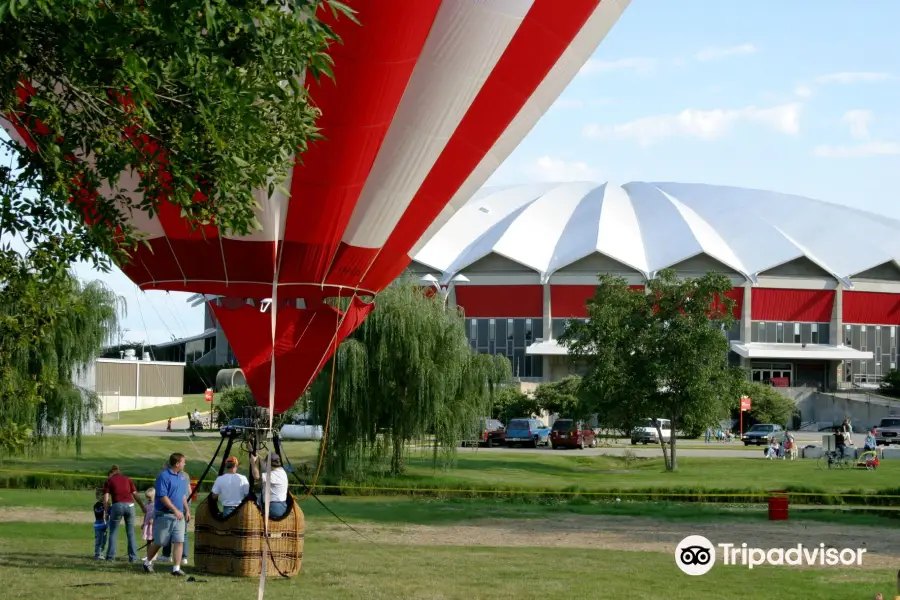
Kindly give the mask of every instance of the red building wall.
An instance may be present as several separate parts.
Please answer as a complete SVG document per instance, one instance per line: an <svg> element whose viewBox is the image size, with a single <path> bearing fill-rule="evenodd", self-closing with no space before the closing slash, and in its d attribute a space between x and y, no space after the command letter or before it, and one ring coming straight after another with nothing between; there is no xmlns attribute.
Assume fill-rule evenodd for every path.
<svg viewBox="0 0 900 600"><path fill-rule="evenodd" d="M831 321L834 298L834 290L772 289L765 288L752 288L752 294L751 317L753 321L825 322Z"/></svg>
<svg viewBox="0 0 900 600"><path fill-rule="evenodd" d="M844 291L842 295L842 318L844 323L851 324L896 325L900 325L900 294L870 292Z"/></svg>
<svg viewBox="0 0 900 600"><path fill-rule="evenodd" d="M587 318L586 301L594 295L596 289L596 285L551 285L551 313L553 318ZM645 286L639 285L628 286L635 290L642 290Z"/></svg>
<svg viewBox="0 0 900 600"><path fill-rule="evenodd" d="M466 318L502 317L511 318L541 318L543 314L543 289L541 285L456 285L454 289L456 297L456 304L464 309Z"/></svg>

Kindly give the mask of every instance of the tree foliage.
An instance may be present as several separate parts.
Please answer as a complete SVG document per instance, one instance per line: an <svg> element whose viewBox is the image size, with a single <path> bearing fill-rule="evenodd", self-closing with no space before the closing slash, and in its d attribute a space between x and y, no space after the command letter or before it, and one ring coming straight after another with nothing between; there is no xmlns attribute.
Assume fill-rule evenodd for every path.
<svg viewBox="0 0 900 600"><path fill-rule="evenodd" d="M327 11L353 20L351 9L334 0L282 0L278 2L228 2L224 0L181 0L177 2L62 0L0 0L0 114L23 126L36 147L32 149L0 135L0 253L0 303L19 305L24 322L43 324L54 321L28 294L46 295L54 286L65 285L66 269L73 260L85 260L106 271L111 261L125 262L143 238L125 216L139 210L155 216L167 203L195 224L215 223L222 233L246 233L259 226L254 216L256 188L273 191L311 141L319 136L314 122L320 113L310 102L306 79L332 76L328 47L340 40L319 18ZM139 179L138 195L128 194L135 186L120 175L127 170ZM19 235L29 248L20 254L8 241ZM42 329L30 329L22 337L44 337Z"/></svg>
<svg viewBox="0 0 900 600"><path fill-rule="evenodd" d="M410 442L424 443L431 436L434 461L446 463L472 425L489 413L498 386L509 381L512 372L506 357L477 354L471 350L461 314L445 307L440 298L430 297L417 285L404 281L389 287L377 297L377 307L352 336L341 344L334 357L324 368L311 389L312 410L315 421L327 425L325 470L331 477L361 477L376 470L400 475L405 469L405 450Z"/></svg>
<svg viewBox="0 0 900 600"><path fill-rule="evenodd" d="M588 419L593 413L594 409L593 402L582 387L582 378L577 375L570 375L559 380L538 385L534 395L535 400L539 407L551 414L556 413L562 418L572 418L577 420Z"/></svg>
<svg viewBox="0 0 900 600"><path fill-rule="evenodd" d="M48 290L40 288L32 281L30 286L23 281L18 303L8 303L10 296L0 295L0 347L0 438L3 451L8 454L17 454L33 443L40 447L52 437L58 436L75 441L80 450L81 432L84 424L97 417L98 399L92 392L78 388L73 382L73 377L99 355L103 346L115 339L118 329L118 321L125 308L124 301L100 282L82 283L70 274L60 285ZM22 303L43 303L49 308L44 312L53 316L46 321L31 321L33 314Z"/></svg>
<svg viewBox="0 0 900 600"><path fill-rule="evenodd" d="M880 391L885 394L896 397L900 396L900 370L896 369L892 369L885 374L884 375L880 387Z"/></svg>
<svg viewBox="0 0 900 600"><path fill-rule="evenodd" d="M497 391L491 411L491 416L505 423L514 418L526 418L536 416L540 411L540 407L534 397L522 392L517 386L509 385L502 387Z"/></svg>
<svg viewBox="0 0 900 600"><path fill-rule="evenodd" d="M570 321L560 341L568 346L570 358L587 366L587 372L582 381L583 392L594 400L600 421L621 429L633 427L638 419L659 417L670 419L673 432L677 429L693 429L713 424L727 414L742 376L741 371L729 367L727 360L729 346L724 332L734 323L733 302L724 295L733 288L728 278L720 274L710 273L700 278L679 279L672 269L659 271L657 277L648 281L646 290L631 290L623 278L600 274L595 294L587 303L589 321ZM668 471L677 469L675 435L669 445L661 443Z"/></svg>
<svg viewBox="0 0 900 600"><path fill-rule="evenodd" d="M747 415L752 423L768 423L786 426L790 423L792 417L797 408L796 404L790 399L778 393L773 387L757 382L746 381L742 382L740 393L737 396L737 400L731 405L739 410L739 399L742 394L751 397L751 409ZM745 417L745 427L747 426Z"/></svg>

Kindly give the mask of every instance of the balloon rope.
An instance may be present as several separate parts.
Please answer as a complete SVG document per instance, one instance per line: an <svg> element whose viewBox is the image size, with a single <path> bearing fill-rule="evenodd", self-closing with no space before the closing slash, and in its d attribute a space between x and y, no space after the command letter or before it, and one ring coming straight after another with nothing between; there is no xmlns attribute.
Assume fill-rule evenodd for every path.
<svg viewBox="0 0 900 600"><path fill-rule="evenodd" d="M308 488L303 500L307 500L313 492L317 482L323 463L329 428L332 409L333 396L337 357L338 339L338 334L343 321L346 316L346 311L343 316L336 320L336 326L333 341L332 366L330 378L329 391L326 416L317 467L311 484ZM339 307L341 298L339 291L338 302ZM349 305L347 310L349 312Z"/></svg>
<svg viewBox="0 0 900 600"><path fill-rule="evenodd" d="M271 311L271 339L272 343L269 388L269 434L272 430L275 396L276 372L276 336L278 301L278 272L280 265L280 259L276 257L276 267L273 280ZM260 477L263 488L264 536L266 543L262 546L261 561L261 572L258 593L258 600L263 600L267 567L267 557L269 530L269 514L271 494L271 452L267 452L266 467L267 478Z"/></svg>

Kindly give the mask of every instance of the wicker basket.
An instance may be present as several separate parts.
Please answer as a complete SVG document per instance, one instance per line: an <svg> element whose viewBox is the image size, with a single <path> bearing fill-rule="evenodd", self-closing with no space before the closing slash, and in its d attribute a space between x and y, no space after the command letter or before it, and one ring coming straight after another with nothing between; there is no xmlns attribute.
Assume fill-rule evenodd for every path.
<svg viewBox="0 0 900 600"><path fill-rule="evenodd" d="M196 568L206 573L241 577L258 577L261 573L262 553L265 542L264 516L254 500L249 497L225 519L215 503L208 497L197 506L195 518L195 539L193 551ZM279 519L269 518L269 544L267 554L267 575L273 577L281 575L290 577L300 572L302 560L305 522L303 513L293 495L288 493L288 511Z"/></svg>

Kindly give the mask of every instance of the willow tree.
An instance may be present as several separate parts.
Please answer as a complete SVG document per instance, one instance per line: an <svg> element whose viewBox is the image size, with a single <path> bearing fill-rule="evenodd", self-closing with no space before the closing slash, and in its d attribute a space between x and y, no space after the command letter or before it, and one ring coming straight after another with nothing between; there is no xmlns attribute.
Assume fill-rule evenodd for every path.
<svg viewBox="0 0 900 600"><path fill-rule="evenodd" d="M96 416L99 401L93 392L79 388L73 380L100 352L103 346L115 339L119 317L125 302L100 282L83 283L71 275L55 280L53 286L41 285L39 279L27 277L7 284L21 286L20 293L0 296L5 299L16 297L20 302L0 302L0 430L0 451L8 455L20 453L30 445L40 450L50 438L75 441L79 453L83 426ZM23 316L37 314L24 303L41 302L46 308L36 313L49 316L40 322L32 322ZM41 332L37 336L27 332Z"/></svg>
<svg viewBox="0 0 900 600"><path fill-rule="evenodd" d="M412 281L402 281L388 288L377 297L377 307L351 338L343 342L315 382L311 394L313 415L323 424L328 421L325 470L330 476L357 475L386 470L393 474L403 473L405 465L405 450L411 442L430 443L436 463L449 460L465 434L477 420L489 414L495 391L512 376L509 361L503 356L478 355L469 346L462 315L457 311L446 307L438 296L430 296Z"/></svg>

